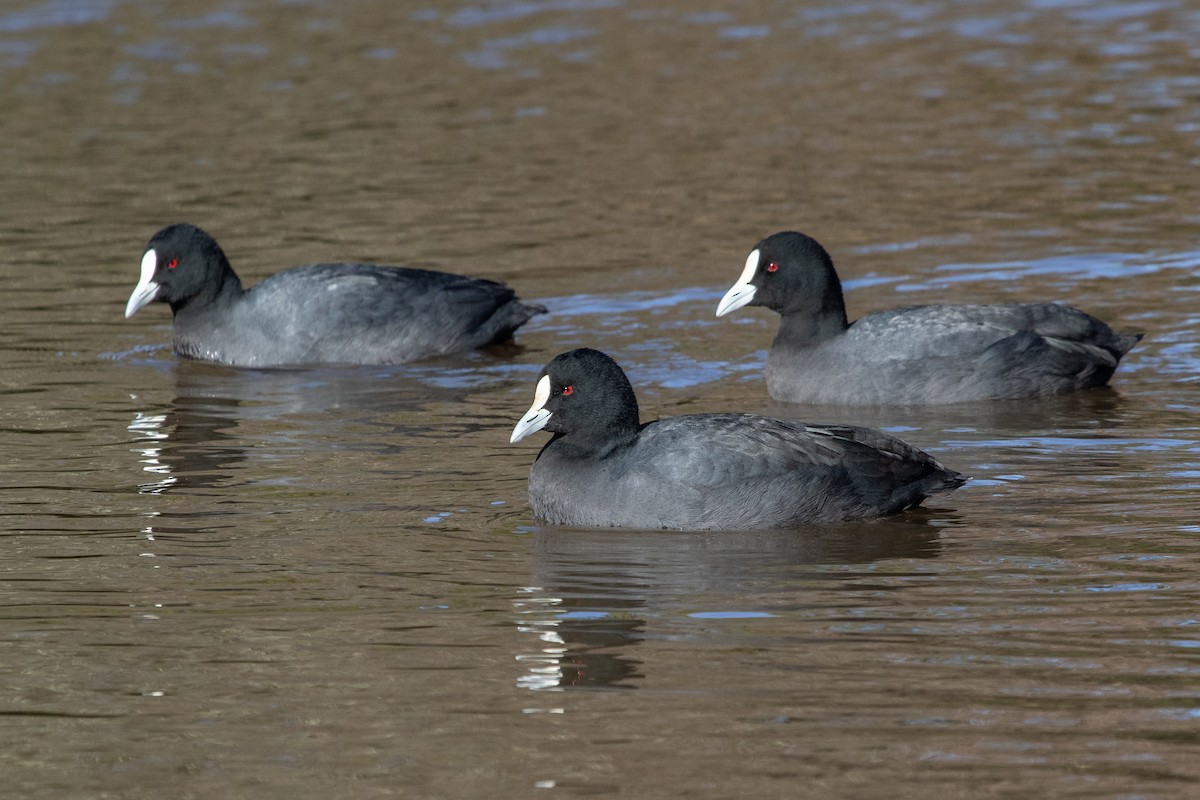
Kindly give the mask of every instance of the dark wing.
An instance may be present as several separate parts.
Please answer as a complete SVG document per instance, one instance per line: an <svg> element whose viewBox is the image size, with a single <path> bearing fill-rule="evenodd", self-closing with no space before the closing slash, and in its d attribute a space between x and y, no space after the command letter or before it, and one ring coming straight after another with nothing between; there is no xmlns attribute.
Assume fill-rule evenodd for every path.
<svg viewBox="0 0 1200 800"><path fill-rule="evenodd" d="M663 485L679 485L704 501L736 507L729 499L748 493L782 509L794 507L799 516L841 518L891 513L916 504L930 493L952 489L962 484L967 478L945 468L924 452L880 431L850 426L824 426L748 415L716 414L667 418L644 426L638 445L653 454L641 468L655 472Z"/></svg>
<svg viewBox="0 0 1200 800"><path fill-rule="evenodd" d="M804 427L812 436L828 436L842 456L844 465L850 466L857 486L864 495L880 499L906 487L918 487L924 495L956 488L967 481L968 477L947 468L928 453L896 437L875 429L854 426L834 425L808 425Z"/></svg>
<svg viewBox="0 0 1200 800"><path fill-rule="evenodd" d="M539 306L522 304L510 287L498 282L442 272L351 263L329 263L297 268L268 278L251 290L248 298L259 317L278 327L275 334L290 337L314 350L323 349L322 358L333 360L345 349L343 360L353 360L354 348L394 347L401 360L477 347L505 339L532 316L545 310Z"/></svg>
<svg viewBox="0 0 1200 800"><path fill-rule="evenodd" d="M849 329L854 338L862 341L878 340L880 352L890 352L892 358L903 359L981 353L993 345L1020 333L1033 333L1062 349L1088 353L1097 358L1114 362L1141 337L1116 333L1104 322L1075 308L1054 303L1019 303L1015 304L925 306L909 307L870 314L855 322Z"/></svg>
<svg viewBox="0 0 1200 800"><path fill-rule="evenodd" d="M918 364L911 374L934 382L959 373L949 366L958 365L962 379L978 381L979 386L999 387L981 396L1025 396L1100 385L1108 381L1122 356L1141 338L1138 334L1120 334L1100 320L1077 309L1054 303L1026 303L1018 304L910 307L872 314L854 323L847 332L855 346L877 355L873 363L900 362Z"/></svg>

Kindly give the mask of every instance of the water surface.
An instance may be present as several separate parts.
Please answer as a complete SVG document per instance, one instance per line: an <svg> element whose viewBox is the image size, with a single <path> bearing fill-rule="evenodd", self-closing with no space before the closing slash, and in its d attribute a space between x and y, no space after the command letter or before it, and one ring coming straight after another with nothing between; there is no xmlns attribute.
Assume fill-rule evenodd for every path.
<svg viewBox="0 0 1200 800"><path fill-rule="evenodd" d="M0 269L5 280L0 345L0 771L14 797L971 797L1192 797L1200 774L1200 521L1200 376L1199 12L1187 2L735 2L716 7L609 0L464 3L18 0L0 8ZM546 529L536 524L525 501L525 478L540 442L506 443L545 360L579 344L605 349L628 368L646 417L730 409L885 427L976 479L903 518L816 530L728 535ZM1111 390L1041 402L926 409L807 409L770 402L760 372L776 321L760 309L717 320L713 309L759 237L790 227L816 235L840 265L851 315L910 303L1063 299L1147 337L1124 362ZM122 319L144 241L160 226L185 219L213 232L247 284L295 263L364 258L504 279L553 311L524 328L518 348L399 367L242 371L176 359L164 306Z"/></svg>

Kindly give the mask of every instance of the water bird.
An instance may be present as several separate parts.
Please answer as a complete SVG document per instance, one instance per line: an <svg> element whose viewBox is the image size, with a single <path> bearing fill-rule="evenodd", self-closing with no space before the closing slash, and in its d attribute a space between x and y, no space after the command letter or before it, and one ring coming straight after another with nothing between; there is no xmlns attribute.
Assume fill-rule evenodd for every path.
<svg viewBox="0 0 1200 800"><path fill-rule="evenodd" d="M509 440L514 443L541 429L554 434L535 459L528 478L528 498L535 516L550 524L568 526L701 530L746 530L784 528L878 517L914 508L931 494L954 490L969 478L942 465L929 454L879 430L845 425L817 425L739 413L690 414L641 423L635 393L624 371L611 357L595 349L580 348L555 356L540 373L531 407L516 425Z"/></svg>
<svg viewBox="0 0 1200 800"><path fill-rule="evenodd" d="M287 269L246 290L215 239L197 226L183 223L164 227L149 240L142 256L140 278L126 305L126 319L154 300L169 303L173 313L173 343L175 352L186 357L244 367L263 367L322 363L395 364L508 342L515 330L546 308L518 300L514 291L503 283L443 272L359 263L323 263Z"/></svg>
<svg viewBox="0 0 1200 800"><path fill-rule="evenodd" d="M838 405L916 405L1039 397L1102 386L1108 382L1122 357L1143 337L1140 333L1118 333L1102 321L1075 308L1052 302L995 304L913 306L876 312L848 322L841 284L829 254L814 238L787 230L762 239L750 252L740 277L717 304L718 318L744 306L763 306L780 314L782 321L769 351L766 373L769 396L787 402Z"/></svg>

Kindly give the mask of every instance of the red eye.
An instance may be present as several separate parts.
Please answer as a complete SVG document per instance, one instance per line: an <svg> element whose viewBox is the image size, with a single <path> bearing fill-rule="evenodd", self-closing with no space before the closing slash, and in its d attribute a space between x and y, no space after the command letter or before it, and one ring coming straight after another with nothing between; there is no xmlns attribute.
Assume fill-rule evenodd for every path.
<svg viewBox="0 0 1200 800"><path fill-rule="evenodd" d="M177 267L178 263L178 258L173 258L168 261L167 265L166 265L168 269L173 269Z"/></svg>
<svg viewBox="0 0 1200 800"><path fill-rule="evenodd" d="M779 268L778 263L772 262L766 266L766 271L772 273L776 272Z"/></svg>
<svg viewBox="0 0 1200 800"><path fill-rule="evenodd" d="M572 395L574 390L572 385L567 385L562 391L562 396L568 396Z"/></svg>

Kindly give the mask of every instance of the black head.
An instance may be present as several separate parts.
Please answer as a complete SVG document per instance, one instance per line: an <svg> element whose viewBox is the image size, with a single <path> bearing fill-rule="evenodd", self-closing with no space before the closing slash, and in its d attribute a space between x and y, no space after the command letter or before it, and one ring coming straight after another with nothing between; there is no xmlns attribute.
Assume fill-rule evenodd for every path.
<svg viewBox="0 0 1200 800"><path fill-rule="evenodd" d="M515 427L510 441L515 442L534 432L544 429L556 434L556 438L587 453L603 454L637 436L639 422L638 406L633 389L621 367L607 355L594 349L581 348L558 355L546 365L539 377L532 406Z"/></svg>
<svg viewBox="0 0 1200 800"><path fill-rule="evenodd" d="M148 241L142 258L140 280L127 303L125 314L127 319L143 306L153 301L168 302L175 313L192 301L209 302L232 291L240 292L241 284L220 247L210 235L193 225L181 223L163 228Z"/></svg>
<svg viewBox="0 0 1200 800"><path fill-rule="evenodd" d="M814 238L801 233L788 231L777 233L760 241L748 256L743 273L719 303L716 314L720 317L745 305L764 306L783 315L800 314L819 316L830 314L840 316L844 323L845 313L841 285L829 254Z"/></svg>

